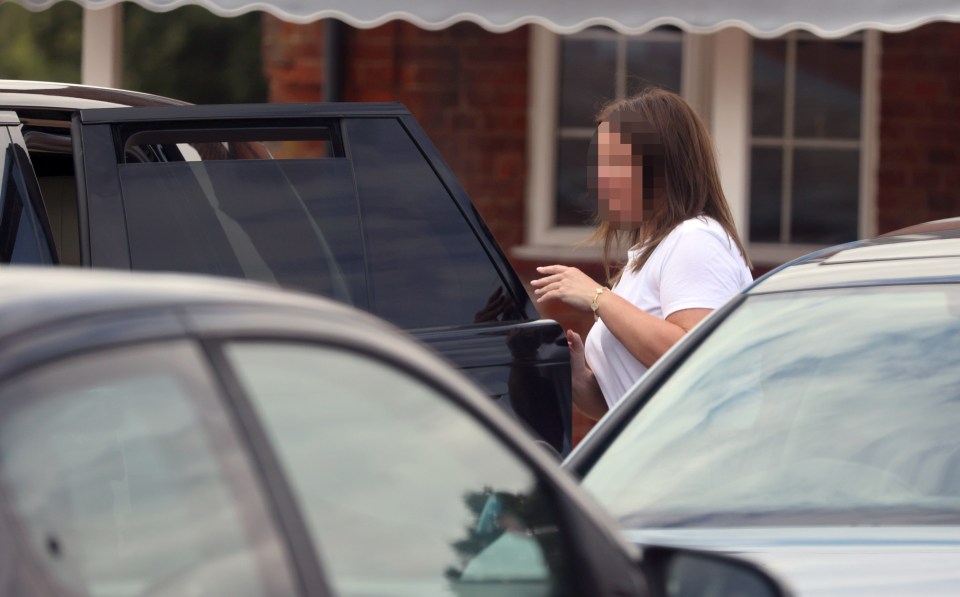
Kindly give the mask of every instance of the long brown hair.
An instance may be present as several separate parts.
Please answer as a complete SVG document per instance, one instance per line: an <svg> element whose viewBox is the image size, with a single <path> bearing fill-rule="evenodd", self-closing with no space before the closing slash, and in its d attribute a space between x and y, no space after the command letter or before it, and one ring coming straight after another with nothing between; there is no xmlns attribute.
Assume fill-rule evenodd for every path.
<svg viewBox="0 0 960 597"><path fill-rule="evenodd" d="M647 197L647 191L655 186L643 182L644 192L644 216L640 226L627 230L616 229L610 222L600 222L593 238L603 240L603 266L611 285L619 279L622 269L611 279L610 254L625 245L630 248L640 245L642 249L638 259L628 266L635 271L639 271L659 244L678 225L684 221L701 215L709 216L718 222L736 245L748 266L752 268L736 229L733 218L720 184L713 145L706 128L692 108L678 94L656 87L646 89L634 96L614 101L606 105L597 116L597 124L614 120L632 120L649 124L662 147L655 155L643 156L643 176L657 172L663 175L662 197ZM633 144L634 138L626 131L621 133L621 142Z"/></svg>

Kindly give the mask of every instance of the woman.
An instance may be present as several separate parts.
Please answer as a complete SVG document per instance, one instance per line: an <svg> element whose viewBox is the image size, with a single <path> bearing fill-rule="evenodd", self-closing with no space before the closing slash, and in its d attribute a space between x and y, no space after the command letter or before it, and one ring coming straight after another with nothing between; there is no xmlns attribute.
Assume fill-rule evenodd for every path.
<svg viewBox="0 0 960 597"><path fill-rule="evenodd" d="M654 88L609 105L600 112L590 180L597 193L600 225L595 236L604 240L603 263L613 290L608 290L574 267L555 265L536 268L545 277L532 281L538 302L558 300L578 310L593 311L597 319L584 343L576 332L568 330L575 405L589 417L600 418L642 374L690 329L752 280L749 264L720 185L712 144L704 125L686 102L674 93ZM624 245L629 247L627 264L610 280L610 255L613 249Z"/></svg>

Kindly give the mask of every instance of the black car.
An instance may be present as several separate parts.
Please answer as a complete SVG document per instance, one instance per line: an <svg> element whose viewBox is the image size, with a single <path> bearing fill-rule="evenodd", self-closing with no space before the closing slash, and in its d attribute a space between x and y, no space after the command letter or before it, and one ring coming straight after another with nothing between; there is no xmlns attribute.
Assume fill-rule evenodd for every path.
<svg viewBox="0 0 960 597"><path fill-rule="evenodd" d="M547 454L459 373L385 323L330 301L243 282L194 276L3 268L0 275L0 594L109 597L310 595L433 597L581 596L772 597L784 594L772 580L748 565L688 551L656 548L633 549Z"/></svg>
<svg viewBox="0 0 960 597"><path fill-rule="evenodd" d="M0 81L0 262L68 265L129 270L190 272L252 279L323 295L373 313L413 333L471 376L502 406L562 454L571 448L571 405L569 359L563 330L556 322L540 319L522 284L450 170L409 112L400 104L308 104L192 106L166 98L125 91L48 83Z"/></svg>
<svg viewBox="0 0 960 597"><path fill-rule="evenodd" d="M566 467L582 477L583 486L620 521L630 539L638 543L661 542L742 555L777 573L800 595L960 595L960 254L960 219L918 226L875 239L841 245L799 259L762 278L705 321L648 373L567 460Z"/></svg>

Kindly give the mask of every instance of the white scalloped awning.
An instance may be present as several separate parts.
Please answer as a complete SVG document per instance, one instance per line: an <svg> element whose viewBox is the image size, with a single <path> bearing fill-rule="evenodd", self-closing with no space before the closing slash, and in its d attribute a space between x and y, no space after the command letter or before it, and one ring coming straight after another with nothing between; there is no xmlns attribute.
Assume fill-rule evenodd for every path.
<svg viewBox="0 0 960 597"><path fill-rule="evenodd" d="M594 25L606 25L623 33L638 34L662 25L674 25L691 32L706 33L733 26L760 37L774 37L795 29L807 30L823 37L837 37L864 29L902 31L935 21L960 21L960 0L136 0L140 5L155 11L167 11L189 4L200 5L221 16L234 16L259 9L291 22L304 23L326 18L336 18L358 28L374 27L392 20L405 20L427 29L441 29L458 22L469 21L495 32L503 32L531 23L539 24L557 33L572 33ZM33 10L45 9L58 0L13 0ZM97 9L115 4L121 0L77 0L83 7Z"/></svg>

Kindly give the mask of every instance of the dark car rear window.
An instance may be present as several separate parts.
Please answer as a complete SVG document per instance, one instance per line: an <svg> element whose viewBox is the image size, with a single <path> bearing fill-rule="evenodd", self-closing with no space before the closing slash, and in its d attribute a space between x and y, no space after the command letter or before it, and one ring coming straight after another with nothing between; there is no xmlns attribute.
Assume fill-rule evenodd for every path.
<svg viewBox="0 0 960 597"><path fill-rule="evenodd" d="M502 285L498 272L448 191L399 122L394 119L358 119L345 122L356 174L370 270L372 308L376 313L408 329L474 321Z"/></svg>
<svg viewBox="0 0 960 597"><path fill-rule="evenodd" d="M334 158L307 160L274 160L202 161L128 164L120 165L120 178L124 196L132 266L140 270L171 270L249 278L318 293L361 307L367 308L361 242L349 161Z"/></svg>
<svg viewBox="0 0 960 597"><path fill-rule="evenodd" d="M337 126L233 129L138 130L126 135L119 169L133 269L181 271L255 279L324 295L369 310L406 329L520 319L522 313L504 288L500 274L458 204L397 118L355 118L342 121L344 148L340 144Z"/></svg>

